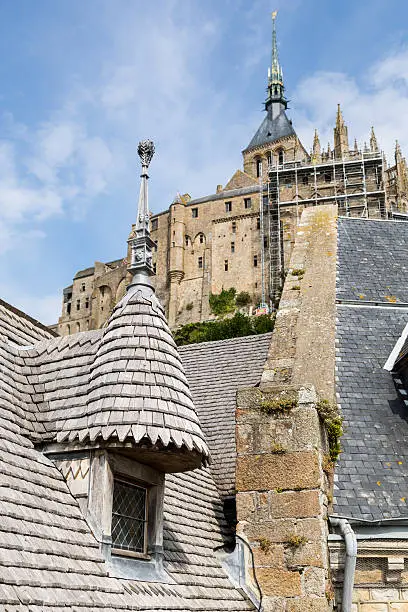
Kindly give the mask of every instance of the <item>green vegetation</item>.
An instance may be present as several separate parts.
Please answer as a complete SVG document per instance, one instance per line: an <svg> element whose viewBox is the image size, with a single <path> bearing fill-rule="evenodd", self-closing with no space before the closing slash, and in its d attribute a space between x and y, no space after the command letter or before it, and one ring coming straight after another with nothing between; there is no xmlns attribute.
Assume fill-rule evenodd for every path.
<svg viewBox="0 0 408 612"><path fill-rule="evenodd" d="M298 548L308 543L308 539L304 536L300 536L293 534L292 534L288 536L287 541L287 542L290 546L294 548Z"/></svg>
<svg viewBox="0 0 408 612"><path fill-rule="evenodd" d="M218 316L223 316L230 313L234 312L236 308L236 289L233 287L227 290L223 289L220 294L216 294L210 293L209 300L210 307L212 313Z"/></svg>
<svg viewBox="0 0 408 612"><path fill-rule="evenodd" d="M274 444L272 444L270 448L270 452L273 454L283 454L286 452L286 448L282 445L278 443Z"/></svg>
<svg viewBox="0 0 408 612"><path fill-rule="evenodd" d="M270 550L272 542L267 538L263 537L260 537L258 541L261 549L263 552L267 554Z"/></svg>
<svg viewBox="0 0 408 612"><path fill-rule="evenodd" d="M341 451L340 439L343 433L342 420L338 410L337 405L334 404L325 399L321 399L316 405L317 411L325 426L328 435L329 451L330 459L334 465Z"/></svg>
<svg viewBox="0 0 408 612"><path fill-rule="evenodd" d="M247 306L252 302L251 297L249 293L244 291L241 291L236 297L236 305L239 307L243 307Z"/></svg>
<svg viewBox="0 0 408 612"><path fill-rule="evenodd" d="M293 276L297 276L300 281L303 277L305 273L305 270L301 268L295 268L291 270L291 275Z"/></svg>
<svg viewBox="0 0 408 612"><path fill-rule="evenodd" d="M178 346L237 337L267 333L273 330L275 317L272 315L263 315L256 317L250 317L244 314L238 312L233 317L214 321L198 323L191 323L181 327L175 332L174 337L175 341Z"/></svg>
<svg viewBox="0 0 408 612"><path fill-rule="evenodd" d="M296 397L290 394L284 393L279 396L272 399L263 399L259 406L260 411L266 414L271 414L275 412L283 412L288 411L298 406L298 401Z"/></svg>

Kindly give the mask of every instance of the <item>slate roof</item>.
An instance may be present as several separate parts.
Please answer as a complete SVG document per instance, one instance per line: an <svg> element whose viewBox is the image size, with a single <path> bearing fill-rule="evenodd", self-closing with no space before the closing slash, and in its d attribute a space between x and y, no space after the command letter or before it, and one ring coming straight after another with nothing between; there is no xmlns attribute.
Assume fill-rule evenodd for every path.
<svg viewBox="0 0 408 612"><path fill-rule="evenodd" d="M171 442L178 448L185 447L190 451L195 450L206 459L208 451L193 403L177 349L167 324L163 310L152 288L141 285L130 289L115 307L103 334L94 359L87 372L87 388L80 409L71 405L68 411L66 402L61 403L62 412L60 421L58 415L53 415L58 441L94 440L101 436L105 441L116 434L121 442L130 437L137 443L143 438L149 438L153 445L159 440L166 448Z"/></svg>
<svg viewBox="0 0 408 612"><path fill-rule="evenodd" d="M13 343L19 345L27 344L28 345L40 340L55 337L57 334L41 323L4 301L0 299L0 340Z"/></svg>
<svg viewBox="0 0 408 612"><path fill-rule="evenodd" d="M272 118L272 106L270 106L265 117L257 131L250 142L246 150L248 150L267 143L271 143L285 137L295 135L295 132L291 122L288 118L283 108L277 117Z"/></svg>
<svg viewBox="0 0 408 612"><path fill-rule="evenodd" d="M61 474L52 462L33 446L33 442L49 438L55 434L49 423L63 424L63 410L72 406L80 408L86 389L90 368L103 336L102 330L81 333L63 338L43 339L44 329L30 329L31 341L39 340L31 350L27 348L27 322L22 316L13 321L13 346L0 338L0 467L2 476L0 486L0 606L6 612L83 612L91 610L155 610L216 612L220 610L240 611L253 610L253 605L230 583L213 550L223 543L224 522L220 497L209 469L166 475L164 503L164 569L169 573L169 584L149 583L108 577L96 542ZM237 386L254 384L261 374L261 352L265 355L270 335L212 343L182 350L184 362L209 376L210 384L220 401L211 401L208 389L203 390L201 380L192 381L193 394L202 398L201 407L207 429L217 429L221 437L220 423L232 424L231 409ZM229 370L224 375L225 387L216 387L214 363ZM228 363L238 354L241 362L240 367ZM217 418L217 410L222 413L228 406L228 418ZM9 315L0 309L0 319L3 326ZM257 369L256 377L252 372L252 366ZM236 388L231 380L235 375ZM208 363L211 353L213 364Z"/></svg>
<svg viewBox="0 0 408 612"><path fill-rule="evenodd" d="M223 496L235 494L235 466L236 456L235 433L235 413L237 389L259 385L272 334L266 334L179 347L180 353L192 393L195 406L210 449L212 460L212 473L220 493Z"/></svg>
<svg viewBox="0 0 408 612"><path fill-rule="evenodd" d="M408 307L396 306L386 295L395 296L397 302L408 302L408 291L406 281L408 224L386 221L362 220L339 218L337 297L343 302L337 305L337 393L344 419L345 432L342 441L342 451L335 474L334 509L336 513L358 519L373 520L408 516L408 407L397 390L391 374L382 368L408 320Z"/></svg>
<svg viewBox="0 0 408 612"><path fill-rule="evenodd" d="M403 222L348 218L338 218L339 238L338 269L338 281L337 298L344 300L356 300L360 302L399 303L408 303L408 223Z"/></svg>

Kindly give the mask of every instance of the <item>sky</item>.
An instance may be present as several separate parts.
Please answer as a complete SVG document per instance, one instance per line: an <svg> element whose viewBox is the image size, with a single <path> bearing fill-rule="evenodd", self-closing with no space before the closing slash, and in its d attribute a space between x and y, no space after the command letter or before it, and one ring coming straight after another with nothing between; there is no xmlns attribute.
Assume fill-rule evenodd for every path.
<svg viewBox="0 0 408 612"><path fill-rule="evenodd" d="M125 256L129 229L136 216L140 169L136 152L139 139L153 138L157 150L150 167L149 200L153 213L166 209L178 191L197 198L214 192L217 184L226 184L236 169L242 167L241 152L248 144L264 116L263 106L271 47L271 10L278 10L277 26L280 60L283 67L290 119L307 150L311 147L314 129L318 129L323 147L332 136L337 104L341 104L351 140L367 141L373 124L380 145L391 163L396 139L400 141L404 155L408 150L408 4L403 0L341 0L231 0L57 0L0 0L0 297L48 325L57 321L61 309L62 291L79 269Z"/></svg>

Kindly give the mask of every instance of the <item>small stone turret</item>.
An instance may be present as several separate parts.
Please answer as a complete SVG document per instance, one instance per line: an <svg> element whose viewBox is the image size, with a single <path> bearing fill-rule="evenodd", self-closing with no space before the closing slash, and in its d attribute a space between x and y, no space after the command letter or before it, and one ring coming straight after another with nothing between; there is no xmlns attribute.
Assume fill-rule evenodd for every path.
<svg viewBox="0 0 408 612"><path fill-rule="evenodd" d="M185 204L179 193L177 194L172 203L169 210L169 267L168 271L169 281L169 322L170 326L174 326L176 321L177 309L179 302L179 287L180 283L184 277L184 261L185 239L185 222L184 218L185 212Z"/></svg>

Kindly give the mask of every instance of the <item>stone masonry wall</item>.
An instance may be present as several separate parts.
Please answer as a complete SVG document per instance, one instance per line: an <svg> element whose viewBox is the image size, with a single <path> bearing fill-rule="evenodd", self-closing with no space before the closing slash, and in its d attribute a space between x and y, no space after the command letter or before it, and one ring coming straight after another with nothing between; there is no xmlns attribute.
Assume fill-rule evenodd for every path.
<svg viewBox="0 0 408 612"><path fill-rule="evenodd" d="M249 542L254 554L255 573L263 594L262 604L265 612L325 612L330 609L326 594L330 592L328 580L327 531L328 481L323 469L326 450L324 437L315 406L316 396L313 387L299 389L284 387L275 389L245 390L239 393L237 413L237 496L238 534ZM275 410L270 414L262 413L262 405L280 398L289 392L298 404L289 410Z"/></svg>
<svg viewBox="0 0 408 612"><path fill-rule="evenodd" d="M336 206L327 205L303 210L277 316L267 361L259 389L242 390L238 396L236 420L237 462L236 474L238 533L249 542L254 552L256 576L262 591L265 612L325 612L332 609L332 590L329 572L327 540L328 532L327 518L331 487L326 436L319 419L316 405L319 398L332 401L334 397L335 333L336 229Z"/></svg>

